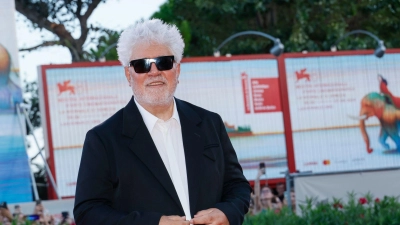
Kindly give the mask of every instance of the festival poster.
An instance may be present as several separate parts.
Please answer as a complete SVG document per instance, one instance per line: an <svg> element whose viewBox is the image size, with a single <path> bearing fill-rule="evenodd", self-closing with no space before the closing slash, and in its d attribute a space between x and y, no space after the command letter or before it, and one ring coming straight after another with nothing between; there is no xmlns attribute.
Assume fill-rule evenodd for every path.
<svg viewBox="0 0 400 225"><path fill-rule="evenodd" d="M55 175L57 182L59 194L63 197L74 196L75 192L77 178L84 140L86 135L87 131L96 126L125 106L129 101L132 95L131 90L125 78L122 66L116 66L88 67L54 68L45 70L45 75L49 113L47 122L50 129L46 131L51 134L51 145L47 142L52 151L55 165Z"/></svg>
<svg viewBox="0 0 400 225"><path fill-rule="evenodd" d="M378 58L373 55L365 55L293 58L285 58L287 80L295 157L296 169L300 171L325 172L331 172L400 167L400 139L399 135L400 117L400 64L400 54L387 54L382 58Z"/></svg>
<svg viewBox="0 0 400 225"><path fill-rule="evenodd" d="M225 127L230 137L244 171L245 176L250 180L255 179L260 162L265 162L268 178L284 177L281 173L287 170L287 165L285 141L283 130L283 118L281 110L279 95L277 64L276 60L264 59L257 60L243 60L208 62L182 62L176 97L220 114L225 123ZM88 130L102 122L128 103L132 92L127 83L120 65L106 66L75 67L71 64L71 68L46 68L44 73L47 92L49 115L46 122L50 121L47 133L51 133L52 147L57 183L60 195L64 197L75 195L76 182L85 134Z"/></svg>
<svg viewBox="0 0 400 225"><path fill-rule="evenodd" d="M245 175L248 180L255 180L260 162L266 163L266 178L281 178L287 169L287 161L283 122L283 115L281 111L277 64L275 59L233 60L228 61L192 62L182 62L180 80L176 93L177 97L219 114L222 118Z"/></svg>
<svg viewBox="0 0 400 225"><path fill-rule="evenodd" d="M22 94L19 75L18 54L15 21L15 8L13 0L4 0L0 6L0 13L1 17L0 30L0 65L0 122L1 126L0 133L0 201L5 201L9 203L26 202L32 200L32 194L29 164L25 146L25 123L24 118L18 116L17 112L18 104L22 102Z"/></svg>

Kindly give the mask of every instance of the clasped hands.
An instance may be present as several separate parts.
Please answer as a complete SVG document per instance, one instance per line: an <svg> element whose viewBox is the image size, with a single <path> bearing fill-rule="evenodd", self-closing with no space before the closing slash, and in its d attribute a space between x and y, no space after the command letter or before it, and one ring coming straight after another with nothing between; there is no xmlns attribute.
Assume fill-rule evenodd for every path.
<svg viewBox="0 0 400 225"><path fill-rule="evenodd" d="M186 221L186 220L185 216L181 217L182 216L162 216L160 220L159 225L185 225L196 224L217 225L229 225L229 222L227 218L224 213L220 210L216 208L211 208L209 209L203 210L198 212L190 221Z"/></svg>

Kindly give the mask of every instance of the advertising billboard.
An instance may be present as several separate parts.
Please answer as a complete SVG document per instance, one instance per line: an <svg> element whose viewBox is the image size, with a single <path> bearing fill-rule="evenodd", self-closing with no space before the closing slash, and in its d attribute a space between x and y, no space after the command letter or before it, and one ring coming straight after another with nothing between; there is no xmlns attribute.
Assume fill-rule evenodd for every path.
<svg viewBox="0 0 400 225"><path fill-rule="evenodd" d="M87 131L102 122L127 104L131 97L131 91L124 76L122 67L116 64L107 66L94 66L94 64L88 63L80 66L74 65L65 65L64 68L42 68L41 86L43 87L43 92L44 108L46 125L45 129L47 146L49 151L49 166L56 180L58 188L58 194L62 197L74 196L78 172L84 139Z"/></svg>
<svg viewBox="0 0 400 225"><path fill-rule="evenodd" d="M400 53L388 53L382 58L378 58L371 54L363 55L347 55L300 57L285 57L285 63L291 122L296 169L300 171L325 172L331 172L400 167L400 139L399 135L400 115Z"/></svg>
<svg viewBox="0 0 400 225"><path fill-rule="evenodd" d="M281 172L287 171L287 159L279 85L277 60L269 55L250 59L234 57L225 61L214 61L218 58L209 57L209 61L196 62L195 60L182 63L181 70L180 83L176 92L177 97L219 114L224 121L227 132L234 147L245 176L249 180L255 180L260 163L264 163L266 167L266 178L280 178L284 176Z"/></svg>
<svg viewBox="0 0 400 225"><path fill-rule="evenodd" d="M261 56L255 58L237 57L221 60L217 58L200 58L184 59L181 66L180 80L175 96L179 98L220 114L225 123L225 127L230 137L244 171L245 176L250 180L255 179L261 161L265 164L267 178L281 178L287 167L285 140L283 132L283 118L281 110L278 80L277 61L270 56ZM50 167L55 174L59 193L62 197L73 196L75 192L76 182L84 139L87 131L102 122L127 104L131 97L132 93L124 75L123 67L114 61L105 63L80 63L68 65L50 65L41 67L41 85L43 89L43 103L45 116L47 144L50 155Z"/></svg>
<svg viewBox="0 0 400 225"><path fill-rule="evenodd" d="M0 133L0 201L5 201L9 203L32 201L32 189L31 185L29 164L25 146L25 122L23 118L18 117L17 110L17 104L22 103L22 93L20 84L18 60L18 56L15 21L15 8L13 0L4 0L0 6L0 13L2 21L0 24L0 58L0 122L1 126Z"/></svg>

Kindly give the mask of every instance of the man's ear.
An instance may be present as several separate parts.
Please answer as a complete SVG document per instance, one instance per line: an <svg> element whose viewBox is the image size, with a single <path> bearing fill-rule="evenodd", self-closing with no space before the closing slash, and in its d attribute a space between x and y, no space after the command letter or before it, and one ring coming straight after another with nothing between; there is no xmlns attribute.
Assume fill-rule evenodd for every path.
<svg viewBox="0 0 400 225"><path fill-rule="evenodd" d="M178 63L176 69L177 79L179 83L180 69L180 63Z"/></svg>
<svg viewBox="0 0 400 225"><path fill-rule="evenodd" d="M131 79L131 78L129 70L129 67L127 66L123 68L125 69L124 70L126 78L128 82L129 84Z"/></svg>

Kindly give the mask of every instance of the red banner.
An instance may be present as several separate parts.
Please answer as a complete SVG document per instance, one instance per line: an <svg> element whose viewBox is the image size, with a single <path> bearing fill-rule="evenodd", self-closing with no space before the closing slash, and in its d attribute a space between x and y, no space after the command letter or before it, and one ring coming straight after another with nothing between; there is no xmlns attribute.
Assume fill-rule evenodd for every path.
<svg viewBox="0 0 400 225"><path fill-rule="evenodd" d="M248 79L248 75L244 72L241 74L242 86L244 101L244 105L246 115L251 113L250 96L249 89Z"/></svg>
<svg viewBox="0 0 400 225"><path fill-rule="evenodd" d="M253 78L251 80L252 96L254 109L254 113L277 112L281 111L281 104L279 92L279 87L278 78Z"/></svg>

